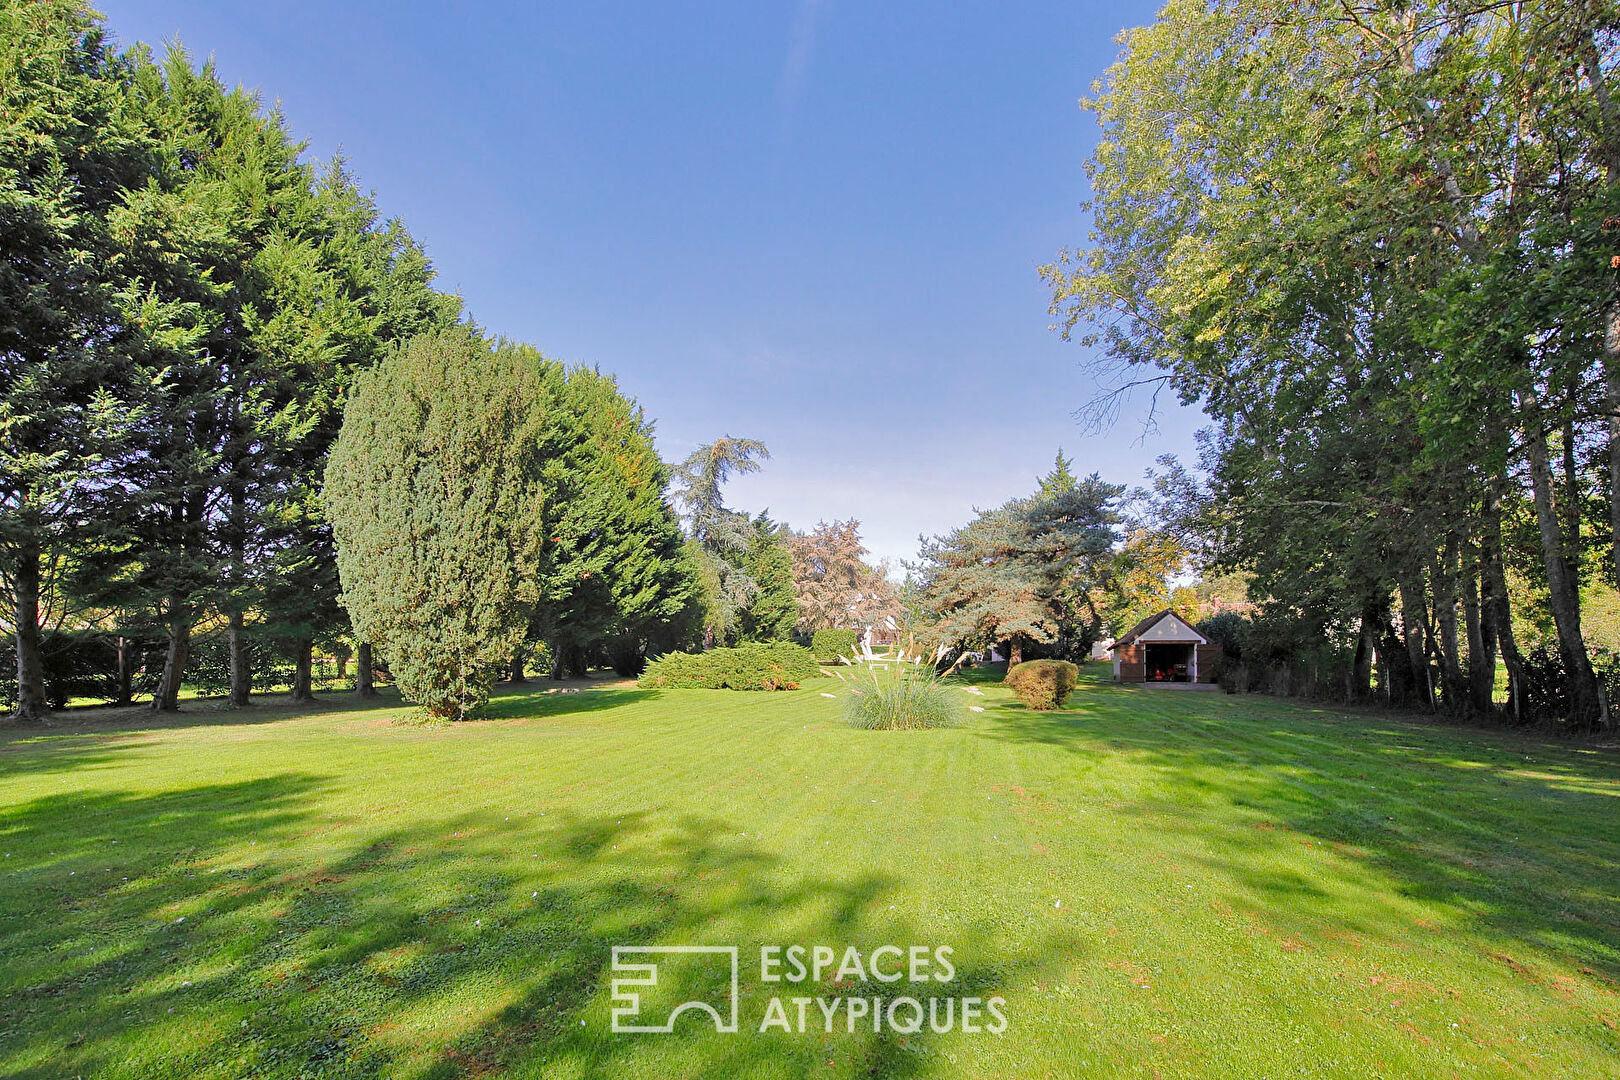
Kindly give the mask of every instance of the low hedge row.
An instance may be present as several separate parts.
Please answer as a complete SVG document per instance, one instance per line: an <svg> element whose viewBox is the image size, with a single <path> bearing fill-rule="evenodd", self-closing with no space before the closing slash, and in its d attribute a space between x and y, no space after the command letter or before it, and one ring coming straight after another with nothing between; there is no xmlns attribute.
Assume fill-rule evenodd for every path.
<svg viewBox="0 0 1620 1080"><path fill-rule="evenodd" d="M810 650L790 643L746 643L734 648L718 648L698 653L670 653L650 662L638 680L638 686L654 688L700 688L746 690L797 689L800 683L818 675L818 666Z"/></svg>
<svg viewBox="0 0 1620 1080"><path fill-rule="evenodd" d="M1055 660L1031 660L1012 666L1003 680L1027 707L1042 711L1060 708L1077 685L1078 667L1071 662Z"/></svg>

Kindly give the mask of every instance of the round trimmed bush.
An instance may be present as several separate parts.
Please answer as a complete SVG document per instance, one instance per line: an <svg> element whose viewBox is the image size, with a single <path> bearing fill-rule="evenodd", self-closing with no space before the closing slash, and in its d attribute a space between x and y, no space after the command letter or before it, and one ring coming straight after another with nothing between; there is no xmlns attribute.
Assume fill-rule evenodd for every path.
<svg viewBox="0 0 1620 1080"><path fill-rule="evenodd" d="M1079 668L1070 661L1042 660L1027 661L1011 667L1003 681L1029 709L1044 711L1060 708L1077 685Z"/></svg>

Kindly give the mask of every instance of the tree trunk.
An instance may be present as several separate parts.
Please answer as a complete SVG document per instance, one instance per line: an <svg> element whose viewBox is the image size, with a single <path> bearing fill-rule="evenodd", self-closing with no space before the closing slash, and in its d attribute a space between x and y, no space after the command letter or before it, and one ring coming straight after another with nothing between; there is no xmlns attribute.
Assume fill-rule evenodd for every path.
<svg viewBox="0 0 1620 1080"><path fill-rule="evenodd" d="M346 680L347 674L347 666L350 658L348 652L339 652L335 658L337 666L336 677L339 683Z"/></svg>
<svg viewBox="0 0 1620 1080"><path fill-rule="evenodd" d="M180 596L171 596L168 601L167 642L163 669L151 708L155 711L178 711L178 697L184 672L189 656L189 637L190 629L189 606Z"/></svg>
<svg viewBox="0 0 1620 1080"><path fill-rule="evenodd" d="M527 682L525 671L526 649L520 647L514 653L510 662L509 681L515 684L519 684Z"/></svg>
<svg viewBox="0 0 1620 1080"><path fill-rule="evenodd" d="M356 648L356 694L363 698L375 697L377 693L374 683L374 662L371 644L362 641Z"/></svg>
<svg viewBox="0 0 1620 1080"><path fill-rule="evenodd" d="M1478 560L1471 555L1462 577L1464 619L1468 653L1468 697L1470 709L1476 714L1487 715L1493 710L1497 655L1494 617L1489 605L1489 587L1484 588L1486 602L1482 603Z"/></svg>
<svg viewBox="0 0 1620 1080"><path fill-rule="evenodd" d="M314 702L312 688L312 639L304 638L295 641L295 667L292 691L292 701L296 704Z"/></svg>
<svg viewBox="0 0 1620 1080"><path fill-rule="evenodd" d="M1612 567L1615 573L1614 583L1620 587L1620 300L1612 300L1604 309L1605 334L1604 339L1605 407L1608 417L1609 493L1612 553Z"/></svg>
<svg viewBox="0 0 1620 1080"><path fill-rule="evenodd" d="M1021 636L1015 635L1010 639L1009 646L1009 669L1014 666L1022 662L1022 640Z"/></svg>
<svg viewBox="0 0 1620 1080"><path fill-rule="evenodd" d="M1413 699L1421 702L1425 710L1433 712L1433 698L1430 689L1429 665L1424 640L1425 625L1427 617L1423 588L1420 577L1416 582L1410 578L1401 582L1401 610L1404 647L1409 667L1411 692Z"/></svg>
<svg viewBox="0 0 1620 1080"><path fill-rule="evenodd" d="M1511 605L1506 585L1505 572L1501 557L1502 543L1499 493L1492 493L1487 500L1487 526L1483 548L1483 581L1488 585L1489 595L1488 608L1492 616L1504 663L1509 673L1508 707L1516 722L1523 719L1523 696L1525 681L1523 659L1517 648L1511 615Z"/></svg>
<svg viewBox="0 0 1620 1080"><path fill-rule="evenodd" d="M44 723L48 717L41 633L39 624L40 554L38 545L28 544L18 551L14 569L14 614L17 686L17 704L11 722L35 724Z"/></svg>
<svg viewBox="0 0 1620 1080"><path fill-rule="evenodd" d="M1575 443L1574 412L1578 405L1573 389L1566 404L1572 417L1565 422L1562 433L1562 455L1564 490L1564 538L1563 549L1566 553L1566 560L1575 574L1578 566L1578 553L1582 548L1581 527L1582 514L1579 471ZM1577 573L1576 584L1578 590L1579 584Z"/></svg>
<svg viewBox="0 0 1620 1080"><path fill-rule="evenodd" d="M120 635L115 639L116 655L116 686L115 705L120 706L128 706L132 702L134 666L131 654L132 643L129 638Z"/></svg>
<svg viewBox="0 0 1620 1080"><path fill-rule="evenodd" d="M1448 534L1439 570L1435 577L1435 621L1438 628L1442 681L1443 700L1448 711L1458 714L1464 710L1467 695L1460 660L1457 621L1459 547L1455 532Z"/></svg>
<svg viewBox="0 0 1620 1080"><path fill-rule="evenodd" d="M1351 700L1359 702L1369 700L1372 694L1373 661L1376 645L1378 609L1369 604L1362 612L1360 630L1358 634L1352 671Z"/></svg>
<svg viewBox="0 0 1620 1080"><path fill-rule="evenodd" d="M1554 500L1554 483L1541 411L1535 392L1527 390L1521 394L1525 407L1525 430L1529 453L1533 500L1549 589L1549 602L1569 683L1572 721L1579 727L1596 727L1602 712L1596 678L1587 653L1581 626L1579 595L1569 551L1565 549L1563 531Z"/></svg>
<svg viewBox="0 0 1620 1080"><path fill-rule="evenodd" d="M1604 401L1608 430L1609 502L1614 583L1620 587L1620 296L1612 295L1602 311L1604 337L1603 362L1605 396ZM1620 182L1620 106L1611 95L1596 34L1596 4L1588 8L1588 18L1575 41L1580 63L1596 104L1602 134L1595 147L1605 167L1605 178L1610 185ZM1602 229L1608 233L1612 227L1606 222Z"/></svg>
<svg viewBox="0 0 1620 1080"><path fill-rule="evenodd" d="M245 617L241 611L233 610L229 614L228 638L229 670L229 704L237 709L251 705L251 685L252 679L245 635Z"/></svg>

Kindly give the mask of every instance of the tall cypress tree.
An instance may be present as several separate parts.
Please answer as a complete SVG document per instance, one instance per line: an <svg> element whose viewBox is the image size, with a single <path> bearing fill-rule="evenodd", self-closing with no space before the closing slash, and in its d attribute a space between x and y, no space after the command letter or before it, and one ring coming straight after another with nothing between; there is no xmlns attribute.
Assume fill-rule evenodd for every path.
<svg viewBox="0 0 1620 1080"><path fill-rule="evenodd" d="M474 713L486 703L491 683L525 637L537 598L546 511L540 449L562 375L559 366L514 349L494 349L466 328L416 338L358 379L325 473L324 506L333 523L345 605L359 637L381 649L403 693L435 716L459 719Z"/></svg>
<svg viewBox="0 0 1620 1080"><path fill-rule="evenodd" d="M548 426L543 452L547 463L548 541L533 636L550 644L555 675L583 675L589 652L612 636L621 650L639 650L664 644L668 632L681 623L695 604L698 586L684 552L678 520L663 496L668 474L655 449L651 422L634 402L623 395L612 377L583 366L569 371L560 394L558 423Z"/></svg>

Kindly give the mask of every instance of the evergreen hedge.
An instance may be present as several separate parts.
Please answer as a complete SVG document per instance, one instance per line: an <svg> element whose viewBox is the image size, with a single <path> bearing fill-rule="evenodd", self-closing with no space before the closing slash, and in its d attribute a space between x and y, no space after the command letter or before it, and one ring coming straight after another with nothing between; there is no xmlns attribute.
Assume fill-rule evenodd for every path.
<svg viewBox="0 0 1620 1080"><path fill-rule="evenodd" d="M657 688L699 688L749 690L796 689L804 681L817 676L818 666L810 650L788 642L747 643L733 648L718 648L698 653L670 653L650 662L638 680L638 686Z"/></svg>
<svg viewBox="0 0 1620 1080"><path fill-rule="evenodd" d="M823 628L815 631L812 637L810 648L816 660L822 663L835 663L841 656L853 659L859 655L860 634L856 630Z"/></svg>
<svg viewBox="0 0 1620 1080"><path fill-rule="evenodd" d="M1071 662L1058 660L1033 660L1018 664L1009 669L1004 681L1028 708L1044 711L1060 708L1077 685L1079 668Z"/></svg>

